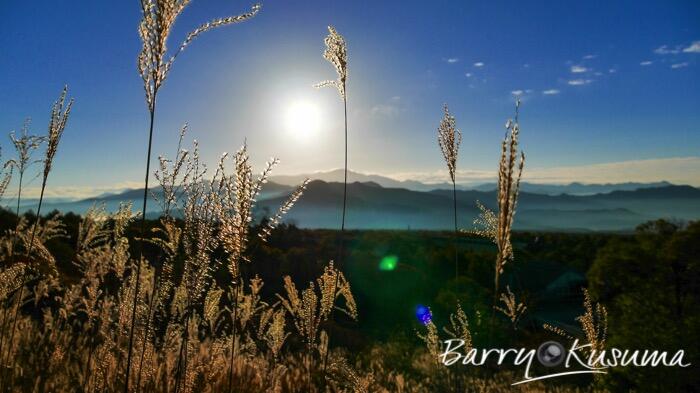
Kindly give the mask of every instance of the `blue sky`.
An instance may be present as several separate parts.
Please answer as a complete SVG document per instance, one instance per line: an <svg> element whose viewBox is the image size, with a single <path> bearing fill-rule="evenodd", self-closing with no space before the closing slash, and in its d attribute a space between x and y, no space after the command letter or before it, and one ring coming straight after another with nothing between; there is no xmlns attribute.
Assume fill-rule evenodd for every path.
<svg viewBox="0 0 700 393"><path fill-rule="evenodd" d="M251 21L205 33L179 57L160 94L153 154L173 155L180 126L189 122L190 137L198 140L208 161L213 163L222 151L235 151L246 137L256 165L274 155L282 159L277 174L327 170L342 166L342 104L332 89L314 90L311 84L336 77L332 68L321 56L327 24L333 24L349 44L349 84L350 168L359 171L427 181L446 181L446 174L435 136L443 101L449 104L465 137L458 164L461 181L481 181L494 176L505 120L512 115L515 94L522 96L522 146L527 155L525 180L554 182L649 181L665 179L700 186L700 3L693 1L541 2L401 1L276 1L265 2L259 15ZM42 1L0 3L0 133L19 129L27 116L33 118L33 132L45 132L49 108L65 82L77 102L55 163L51 185L55 193L83 195L142 182L148 117L135 61L141 45L136 30L140 15L139 1L99 2ZM174 48L191 29L208 19L245 12L252 3L220 0L194 0L181 16L169 42ZM313 106L317 125L312 132L302 132L289 125L289 114L300 102ZM5 157L10 153L9 138L0 141Z"/></svg>

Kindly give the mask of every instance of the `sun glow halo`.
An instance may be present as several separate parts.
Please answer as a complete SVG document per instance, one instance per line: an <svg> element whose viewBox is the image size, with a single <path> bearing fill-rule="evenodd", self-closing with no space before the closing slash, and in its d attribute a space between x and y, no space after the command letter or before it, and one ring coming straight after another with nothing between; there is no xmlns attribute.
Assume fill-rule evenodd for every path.
<svg viewBox="0 0 700 393"><path fill-rule="evenodd" d="M301 101L291 104L286 112L285 119L285 123L287 130L296 136L307 137L315 134L318 130L320 123L320 114L317 106L305 101Z"/></svg>

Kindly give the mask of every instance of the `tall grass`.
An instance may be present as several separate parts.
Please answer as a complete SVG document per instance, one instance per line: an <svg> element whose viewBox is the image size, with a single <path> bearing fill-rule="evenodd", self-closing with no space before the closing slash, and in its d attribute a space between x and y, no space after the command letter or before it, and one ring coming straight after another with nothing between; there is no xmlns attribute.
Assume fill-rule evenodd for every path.
<svg viewBox="0 0 700 393"><path fill-rule="evenodd" d="M13 132L10 133L10 138L16 153L16 158L8 160L3 168L8 168L12 171L16 170L19 175L18 183L17 200L16 214L19 218L19 211L21 203L23 182L25 173L29 169L31 165L37 163L32 158L33 152L39 148L45 139L39 136L29 134L30 120L27 119L22 128L19 137Z"/></svg>
<svg viewBox="0 0 700 393"><path fill-rule="evenodd" d="M224 162L226 155L220 160L217 173L211 183L220 191L222 196L219 202L217 216L221 223L217 238L227 255L227 267L232 279L230 295L233 300L233 304L231 320L232 326L232 333L230 342L229 391L233 390L233 381L234 365L236 350L235 346L236 324L242 279L240 264L251 260L245 253L248 247L249 227L253 219L253 210L257 199L272 170L280 161L275 158L270 160L258 178L254 179L246 144L233 156L234 172L232 177L227 177ZM275 216L266 222L258 236L264 243L282 218L291 208L301 196L308 183L308 178L291 193L287 200L282 204Z"/></svg>
<svg viewBox="0 0 700 393"><path fill-rule="evenodd" d="M31 286L16 278L21 272L14 267L0 271L1 282L19 282L32 293L30 304L42 317L18 314L19 335L11 340L8 356L12 360L8 373L14 389L24 391L70 391L77 385L84 391L117 391L126 386L129 337L134 326L134 346L142 348L136 390L189 392L230 390L241 391L275 391L297 385L300 380L316 392L315 382L327 350L327 334L321 327L333 309L338 309L355 318L357 311L349 283L331 262L316 281L299 293L290 277L284 277L285 293L276 304L264 303L259 296L263 283L259 278L241 279L239 264L250 260L246 250L254 202L276 160L271 160L260 177L254 179L245 145L231 158L224 154L210 177L206 166L200 162L197 144L191 151L180 150L174 162L162 157L158 178L169 179L170 190L183 189L182 198L173 198L171 208L183 212L183 222L164 216L148 242L160 249L165 261L157 284L155 268L142 260L141 293L136 294L136 276L128 271L131 260L125 229L134 218L129 204L110 216L100 207L92 208L82 220L78 230L74 262L81 272L78 281L65 282L57 275L42 276ZM305 180L282 204L273 218L262 223L258 238L264 242L301 195L306 185ZM42 222L34 244L46 251L45 243L61 233L60 219L55 217ZM228 289L235 300L228 309L222 297L225 291L213 278L212 274L224 261L234 280ZM339 353L331 354L329 370L338 381L333 385L349 383L341 375L355 375ZM288 330L289 320L307 349L301 359L283 351L283 346L292 332ZM283 363L292 369L305 370L303 374L284 373ZM222 261L215 255L220 244L227 257ZM182 273L175 273L176 260L184 263ZM136 322L131 317L131 306L137 302ZM10 233L0 239L2 245L14 234ZM227 163L233 162L233 172L229 175ZM0 295L6 296L7 290L0 287ZM33 370L30 376L21 370Z"/></svg>
<svg viewBox="0 0 700 393"><path fill-rule="evenodd" d="M32 164L36 163L32 158L34 151L40 147L44 139L42 137L29 134L30 119L27 119L23 126L19 137L13 132L10 133L10 138L16 154L16 158L8 159L3 166L3 170L6 171L5 175L2 181L2 195L9 185L10 180L14 170L19 174L16 209L15 213L18 220L14 227L17 234L20 223L19 219L24 177L26 172ZM4 360L3 344L4 332L5 332L7 319L7 308L3 313L2 322L0 326L0 330L3 334L0 338L0 361ZM12 238L11 255L11 263L15 263L17 240L17 236Z"/></svg>
<svg viewBox="0 0 700 393"><path fill-rule="evenodd" d="M177 56L197 37L204 32L227 25L242 22L255 16L260 9L260 5L254 5L250 12L235 16L216 19L205 23L189 33L179 47L169 59L167 59L167 41L176 19L188 4L190 0L141 0L142 18L139 27L139 32L142 42L142 48L138 58L138 70L144 84L145 96L149 114L149 125L143 200L141 212L141 235L144 236L149 187L150 167L157 98L159 90L166 78ZM127 360L126 382L124 389L125 393L129 392L129 380L133 347L133 338L136 313L136 301L134 301L132 312L132 325L130 330ZM141 260L143 244L141 242L138 260L135 269L136 281L135 300L138 296L141 271Z"/></svg>
<svg viewBox="0 0 700 393"><path fill-rule="evenodd" d="M34 224L26 256L28 259L34 246L34 240L39 224L44 195L49 175L53 165L53 161L58 150L58 146L66 127L69 118L73 103L72 97L66 104L67 86L66 86L52 108L46 139L47 145L43 162L44 166L42 176L42 181L37 209L37 219Z"/></svg>
<svg viewBox="0 0 700 393"><path fill-rule="evenodd" d="M12 166L10 161L6 161L2 166L0 170L0 199L3 197L11 181L13 173ZM0 163L2 159L2 150L0 147Z"/></svg>
<svg viewBox="0 0 700 393"><path fill-rule="evenodd" d="M604 350L607 337L608 322L608 315L607 310L602 304L598 303L594 304L587 289L583 289L584 298L583 302L584 314L576 318L580 325L580 329L585 337L581 338L590 345L585 350L589 355L592 353L599 353ZM564 338L572 340L575 338L562 328L545 323L543 328L559 335Z"/></svg>
<svg viewBox="0 0 700 393"><path fill-rule="evenodd" d="M457 244L459 232L458 230L457 211L456 176L456 172L459 149L462 139L462 135L460 130L456 128L456 120L454 116L450 114L447 104L443 107L444 113L438 128L438 143L447 166L452 185L453 199L454 237L453 242L455 270L455 281L456 283L459 275L459 270L458 249Z"/></svg>
<svg viewBox="0 0 700 393"><path fill-rule="evenodd" d="M515 115L513 119L509 119L506 124L506 134L501 145L501 157L499 163L497 187L497 201L498 209L496 213L497 221L494 238L498 250L495 262L494 287L494 299L493 303L494 311L499 297L499 286L500 276L506 263L514 258L511 236L513 222L516 210L521 177L524 166L525 156L523 152L519 150L519 134L520 130L519 115L520 99L516 100Z"/></svg>
<svg viewBox="0 0 700 393"><path fill-rule="evenodd" d="M340 266L342 267L344 257L345 227L347 196L348 160L348 126L347 103L347 94L346 85L348 73L347 63L348 59L347 54L347 46L344 37L339 34L333 26L328 26L329 33L324 41L326 48L324 52L323 57L334 66L337 74L337 80L327 80L314 85L318 88L329 86L336 88L343 102L344 114L344 169L343 192L343 200L340 232L340 244L338 260ZM328 359L326 354L324 361L324 375ZM334 281L333 286L333 292L338 284ZM333 309L329 318L333 321Z"/></svg>
<svg viewBox="0 0 700 393"><path fill-rule="evenodd" d="M0 174L0 199L3 197L12 180L13 168L9 159L3 165ZM0 322L0 359L2 359L4 338L4 333L6 328L7 312L7 308L3 306L2 319ZM9 289L6 283L0 291L0 298L4 299L6 293ZM16 217L19 217L19 195L18 198L18 204ZM2 157L0 148L0 159Z"/></svg>
<svg viewBox="0 0 700 393"><path fill-rule="evenodd" d="M25 257L28 261L31 257L32 251L35 247L35 240L41 217L41 210L45 191L49 175L51 171L53 162L58 149L58 145L62 136L68 121L72 107L73 99L70 99L66 104L67 86L66 86L57 100L52 107L46 139L47 143L43 164L42 181L37 209L37 216L32 228L26 250ZM38 142L28 137L23 141L27 144L18 149L19 157L22 176L30 158L30 152ZM24 292L24 285L21 285L17 297L17 304L14 310L9 337L9 342L13 344L17 323L18 315ZM28 269L24 269L21 280L23 284L27 277ZM19 208L21 189L18 194L18 210ZM16 254L13 246L12 257L14 259ZM5 359L1 362L4 364L7 359ZM24 164L20 163L25 160ZM19 187L21 188L21 180ZM7 354L9 357L9 350Z"/></svg>
<svg viewBox="0 0 700 393"><path fill-rule="evenodd" d="M520 179L524 163L524 156L522 152L517 174L514 173L519 130L518 119L519 100L516 104L516 113L515 120L509 120L506 125L508 132L502 144L502 149L498 172L498 213L494 213L478 201L476 206L482 211L475 221L476 229L464 232L486 237L493 241L498 247L496 265L493 310L490 329L491 334L494 329L495 310L499 309L510 318L515 329L526 307L515 300L515 296L508 288L508 294L501 295L505 308L497 307L499 276L505 261L512 258L513 253L510 239L515 208L517 200ZM455 281L458 277L458 257L456 243L459 231L457 225L456 181L456 173L458 153L462 138L461 132L456 128L456 121L445 104L443 117L438 128L438 143L446 163L453 187L454 227ZM472 344L472 335L468 319L459 302L455 312L449 316L450 326L443 329L450 339L460 339L464 341L465 352L469 350ZM418 337L423 341L434 363L438 365L438 357L443 348L443 342L438 329L432 320L430 312L422 322L425 327L425 333L418 333ZM456 391L463 390L462 381L447 369L439 369L446 379L451 381L451 389Z"/></svg>

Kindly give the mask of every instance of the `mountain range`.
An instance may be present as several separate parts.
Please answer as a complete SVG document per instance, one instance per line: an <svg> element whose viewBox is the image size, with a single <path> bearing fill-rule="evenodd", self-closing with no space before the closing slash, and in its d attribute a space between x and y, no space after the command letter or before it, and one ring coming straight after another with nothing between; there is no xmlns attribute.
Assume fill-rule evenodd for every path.
<svg viewBox="0 0 700 393"><path fill-rule="evenodd" d="M579 190L593 191L598 189L614 191L574 195L558 192L566 190L565 186L549 186L536 192L527 187L521 190L515 222L515 229L527 230L574 231L627 231L646 221L662 218L687 221L700 219L700 189L689 186L672 185L665 183L645 184L636 188L630 183L619 185L568 185ZM356 181L348 184L348 207L346 227L356 229L449 229L452 224L452 189L446 187L418 190L407 188L420 182L399 182L402 187L388 186L375 181ZM310 182L303 196L286 216L286 220L306 228L335 228L339 227L343 187L343 183L315 180ZM108 211L116 210L120 202L131 202L138 207L144 189L131 189L124 192L75 201L49 201L44 211L57 210L65 212L83 213L94 204L105 204ZM496 190L484 184L474 189L461 189L457 191L458 222L461 228L473 228L473 222L479 213L476 202L480 202L490 209L495 209ZM256 205L257 218L274 213L294 187L280 182L295 184L297 179L289 176L276 178L265 185ZM155 218L159 213L159 208L155 200L151 198L147 215Z"/></svg>
<svg viewBox="0 0 700 393"><path fill-rule="evenodd" d="M630 191L622 190L591 195L548 195L521 191L515 222L515 228L524 230L611 231L629 230L646 221L661 218L680 220L700 220L700 189L688 186L669 186L646 188ZM452 222L452 190L415 191L402 188L386 188L372 182L348 184L348 209L346 225L350 228L377 229L449 229ZM342 183L328 183L321 181L313 181L309 185L304 195L286 218L303 227L337 228L342 202ZM490 209L495 209L496 191L458 190L457 194L459 227L471 228L479 213L476 202L480 202ZM259 202L259 208L272 212L282 202L282 198L273 198Z"/></svg>
<svg viewBox="0 0 700 393"><path fill-rule="evenodd" d="M372 182L387 188L403 188L415 191L429 191L435 189L448 188L452 188L452 183L424 183L412 180L398 180L385 176L373 174L365 174L352 171L348 171L348 183L358 182L363 183ZM271 176L270 180L275 183L291 186L299 184L305 179L320 180L328 183L335 182L344 182L344 169L334 169L336 170L293 175L283 175Z"/></svg>
<svg viewBox="0 0 700 393"><path fill-rule="evenodd" d="M663 182L641 183L632 182L622 183L586 184L575 182L564 184L546 184L521 182L521 191L549 195L559 195L563 194L574 195L591 195L599 193L606 193L616 191L633 191L638 189L671 186L670 182L662 181ZM437 189L452 189L452 184L447 182L439 183L427 183L411 180L397 180L386 176L371 174L365 174L352 171L348 171L348 182L374 182L385 188L403 188L415 191L429 191ZM344 171L340 169L328 171L294 175L272 176L270 180L279 184L291 186L301 183L306 178L328 182L344 182ZM457 184L457 189L463 190L496 191L496 182L489 182L480 184Z"/></svg>

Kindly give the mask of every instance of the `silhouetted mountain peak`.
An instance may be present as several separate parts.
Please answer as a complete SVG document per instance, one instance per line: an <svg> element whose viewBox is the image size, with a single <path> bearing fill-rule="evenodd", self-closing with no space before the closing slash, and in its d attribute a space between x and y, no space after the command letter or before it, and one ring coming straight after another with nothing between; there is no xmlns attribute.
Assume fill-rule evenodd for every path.
<svg viewBox="0 0 700 393"><path fill-rule="evenodd" d="M645 188L639 189L632 191L619 190L597 195L595 197L606 198L604 197L613 198L700 198L700 189L687 185L666 185L668 186Z"/></svg>

